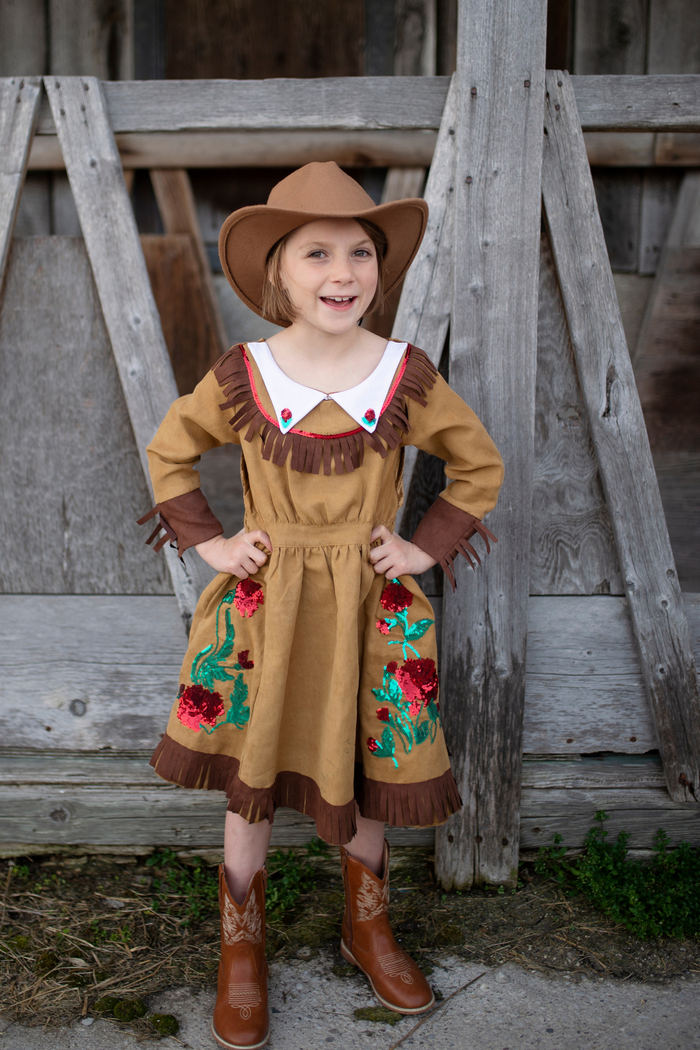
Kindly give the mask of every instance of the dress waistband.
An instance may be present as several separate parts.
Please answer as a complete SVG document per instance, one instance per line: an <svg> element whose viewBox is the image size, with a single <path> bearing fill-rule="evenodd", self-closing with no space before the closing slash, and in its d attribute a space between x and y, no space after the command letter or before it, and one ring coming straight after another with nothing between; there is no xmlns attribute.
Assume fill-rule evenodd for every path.
<svg viewBox="0 0 700 1050"><path fill-rule="evenodd" d="M274 548L283 547L294 547L369 545L373 526L367 523L340 523L324 525L310 525L294 523L280 523L272 525L259 524L259 528L268 533Z"/></svg>

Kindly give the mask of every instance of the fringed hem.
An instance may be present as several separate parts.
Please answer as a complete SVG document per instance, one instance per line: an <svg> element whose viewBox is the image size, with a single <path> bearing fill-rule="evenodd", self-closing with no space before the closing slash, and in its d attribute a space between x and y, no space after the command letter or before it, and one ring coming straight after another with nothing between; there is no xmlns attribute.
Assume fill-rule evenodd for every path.
<svg viewBox="0 0 700 1050"><path fill-rule="evenodd" d="M497 539L483 523L472 514L455 506L439 496L426 512L412 537L412 542L426 552L440 564L448 578L454 591L456 587L453 565L455 557L460 554L466 558L473 570L482 562L474 547L468 541L477 533L485 542L487 553L491 551L489 540L496 543Z"/></svg>
<svg viewBox="0 0 700 1050"><path fill-rule="evenodd" d="M451 769L435 779L417 783L396 784L371 780L363 775L359 775L355 791L361 815L366 818L383 822L396 827L432 827L443 823L461 808L462 802Z"/></svg>
<svg viewBox="0 0 700 1050"><path fill-rule="evenodd" d="M235 409L230 425L237 432L247 426L244 440L251 441L257 432L262 437L262 458L283 466L291 452L291 468L295 471L318 474L323 466L324 475L330 475L334 463L336 474L349 473L361 466L366 445L385 457L391 449L396 448L410 429L406 407L406 398L410 398L425 408L427 392L435 385L437 370L425 353L417 347L408 346L401 373L388 402L383 408L375 431L371 434L362 428L342 434L316 435L295 428L283 435L278 425L265 411L255 390L251 367L243 344L238 344L221 357L214 367L213 372L227 399L220 407L222 411Z"/></svg>
<svg viewBox="0 0 700 1050"><path fill-rule="evenodd" d="M280 806L288 807L313 818L320 838L332 845L346 845L356 834L356 798L342 806L334 806L324 800L317 785L311 778L288 770L280 772L271 788L253 789L243 783L238 776L239 761L233 756L195 752L171 739L165 733L149 762L161 778L185 788L219 790L229 797L228 811L239 813L251 824L267 819L273 824L275 809ZM362 816L396 826L415 826L430 827L445 822L462 804L451 770L432 780L415 784L393 784L370 780L359 770L356 776L355 794Z"/></svg>
<svg viewBox="0 0 700 1050"><path fill-rule="evenodd" d="M153 544L153 551L158 554L165 544L169 540L172 546L177 546L177 537L174 531L165 519L160 514L155 528L145 542L147 546ZM146 514L136 521L138 525L142 525L153 518L159 513L159 506L157 505ZM163 536L159 535L163 529Z"/></svg>

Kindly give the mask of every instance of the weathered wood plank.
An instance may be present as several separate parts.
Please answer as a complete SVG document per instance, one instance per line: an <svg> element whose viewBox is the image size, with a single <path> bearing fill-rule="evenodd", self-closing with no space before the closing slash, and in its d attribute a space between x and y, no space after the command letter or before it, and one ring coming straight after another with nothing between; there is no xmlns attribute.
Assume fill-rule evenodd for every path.
<svg viewBox="0 0 700 1050"><path fill-rule="evenodd" d="M37 118L41 93L41 78L37 77L5 78L0 80L0 302L2 290L2 284L13 234L22 187L26 172L30 146Z"/></svg>
<svg viewBox="0 0 700 1050"><path fill-rule="evenodd" d="M611 789L599 788L542 790L523 787L520 824L522 849L552 845L555 833L562 835L562 845L571 848L581 847L589 830L595 825L595 812L603 809L610 817L605 823L609 841L613 841L622 830L630 835L629 845L630 849L650 849L658 829L662 829L668 834L671 846L685 840L696 846L700 845L700 815L696 804L672 801L664 787L637 789Z"/></svg>
<svg viewBox="0 0 700 1050"><path fill-rule="evenodd" d="M133 16L133 0L112 0L106 5L103 0L47 0L49 59L47 67L53 74L94 76L108 81L127 80L134 77Z"/></svg>
<svg viewBox="0 0 700 1050"><path fill-rule="evenodd" d="M342 166L354 167L429 166L438 133L432 129L404 130L371 130L315 130L142 132L117 134L115 138L125 170L147 168L214 168L299 166L312 161L334 160ZM42 135L33 139L29 159L29 170L56 170L65 166L56 135Z"/></svg>
<svg viewBox="0 0 700 1050"><path fill-rule="evenodd" d="M609 512L668 783L673 798L682 801L689 793L684 783L700 787L700 702L689 632L625 338L616 298L571 85L567 73L548 73L542 191L546 217L581 387Z"/></svg>
<svg viewBox="0 0 700 1050"><path fill-rule="evenodd" d="M530 595L624 594L609 516L605 504L579 385L565 315L548 240L543 233L540 247L535 430L535 454L530 561Z"/></svg>
<svg viewBox="0 0 700 1050"><path fill-rule="evenodd" d="M98 80L86 77L45 78L45 82L105 320L145 476L149 474L145 449L177 392L145 264L119 158ZM176 594L186 626L194 613L200 583L178 558L168 544L164 551Z"/></svg>
<svg viewBox="0 0 700 1050"><path fill-rule="evenodd" d="M164 336L173 368L179 395L190 393L222 353L201 276L201 265L191 237L187 234L141 235L141 243L154 297L159 311Z"/></svg>
<svg viewBox="0 0 700 1050"><path fill-rule="evenodd" d="M104 82L103 88L111 125L114 133L149 132L252 130L333 129L352 132L364 129L438 129L451 78L446 77L360 77L319 79L158 81ZM581 123L585 131L700 131L700 76L682 75L648 76L579 76L571 77ZM37 131L41 135L56 134L50 107L42 105Z"/></svg>
<svg viewBox="0 0 700 1050"><path fill-rule="evenodd" d="M631 131L700 131L700 77L688 75L630 75L610 76L587 75L570 77L575 96L579 119L584 131L622 130Z"/></svg>
<svg viewBox="0 0 700 1050"><path fill-rule="evenodd" d="M595 168L592 173L599 215L603 229L610 266L618 272L635 272L638 265L638 255L642 172L636 170Z"/></svg>
<svg viewBox="0 0 700 1050"><path fill-rule="evenodd" d="M572 754L605 751L624 753L642 753L658 748L658 741L647 698L627 603L623 597L530 597L528 612L529 626L522 749L525 754Z"/></svg>
<svg viewBox="0 0 700 1050"><path fill-rule="evenodd" d="M185 642L179 629L174 597L28 595L0 596L0 736L6 748L77 750L154 748L164 729L176 691ZM654 749L657 745L625 598L591 596L549 597L530 597L523 747L526 753L546 754L609 751L634 753ZM695 651L700 658L700 595L684 595ZM42 640L41 654L37 657L35 639L40 627ZM225 522L224 509L211 500Z"/></svg>
<svg viewBox="0 0 700 1050"><path fill-rule="evenodd" d="M645 74L645 66L647 29L646 20L646 0L583 0L576 0L573 40L573 71L577 74Z"/></svg>
<svg viewBox="0 0 700 1050"><path fill-rule="evenodd" d="M0 786L0 842L147 846L154 845L187 848L222 846L227 799L223 793L206 791L188 791L166 784L159 785L153 772L154 786L147 788L92 788L20 785ZM295 811L281 808L275 812L271 846L302 845L317 837L315 821ZM433 845L434 829L387 828L386 838L393 845Z"/></svg>
<svg viewBox="0 0 700 1050"><path fill-rule="evenodd" d="M0 691L0 735L5 747L83 750L153 748L163 733L177 689L179 670L186 646L174 598L121 596L15 596L0 597L0 657L3 673Z"/></svg>
<svg viewBox="0 0 700 1050"><path fill-rule="evenodd" d="M446 102L440 131L424 194L430 210L428 224L422 244L404 282L392 333L393 337L411 342L425 350L435 365L439 365L449 325L452 302L452 226L455 160L455 122L457 114L457 85L454 79ZM409 494L417 453L413 446L408 446L405 453L404 476L405 493ZM397 514L396 531L400 530L403 508Z"/></svg>
<svg viewBox="0 0 700 1050"><path fill-rule="evenodd" d="M147 548L136 521L150 501L90 267L82 238L50 237L16 239L7 273L5 305L0 317L0 531L3 538L3 557L0 563L0 592L20 594L171 594L173 589L164 563ZM40 636L43 624L39 618L28 628L30 638Z"/></svg>
<svg viewBox="0 0 700 1050"><path fill-rule="evenodd" d="M635 374L680 581L684 590L700 587L700 416L700 360L697 350L700 337L700 174L693 172L683 179L641 326L635 359Z"/></svg>
<svg viewBox="0 0 700 1050"><path fill-rule="evenodd" d="M665 780L660 760L655 755L589 757L573 761L523 761L523 789L529 788L544 792L552 788L604 790L631 789L637 791L650 787L665 790ZM534 800L536 796L532 793L529 799Z"/></svg>
<svg viewBox="0 0 700 1050"><path fill-rule="evenodd" d="M228 349L229 344L217 300L210 267L197 215L196 206L188 173L184 168L174 169L152 169L150 173L151 180L166 234L185 234L191 238L198 264L200 288L204 299L208 322L215 334L218 351L210 362L211 364Z"/></svg>
<svg viewBox="0 0 700 1050"><path fill-rule="evenodd" d="M5 0L0 6L0 77L15 77L42 76L47 70L47 13L45 0Z"/></svg>
<svg viewBox="0 0 700 1050"><path fill-rule="evenodd" d="M458 116L455 127L456 147L450 385L470 403L494 439L508 465L499 504L488 522L501 543L479 572L472 574L463 563L457 567L458 591L445 594L442 651L442 690L448 745L465 808L437 832L437 869L443 885L463 887L473 882L511 884L517 877L519 804L533 471L541 161L541 105L544 89L546 2L484 1L461 5L458 47Z"/></svg>
<svg viewBox="0 0 700 1050"><path fill-rule="evenodd" d="M649 0L649 30L646 74L680 73L687 74L700 73L700 32L698 32L698 9L696 0Z"/></svg>
<svg viewBox="0 0 700 1050"><path fill-rule="evenodd" d="M664 245L672 219L678 194L681 173L648 171L643 175L640 221L638 272L642 274L655 274L663 245ZM632 345L631 352L635 349Z"/></svg>

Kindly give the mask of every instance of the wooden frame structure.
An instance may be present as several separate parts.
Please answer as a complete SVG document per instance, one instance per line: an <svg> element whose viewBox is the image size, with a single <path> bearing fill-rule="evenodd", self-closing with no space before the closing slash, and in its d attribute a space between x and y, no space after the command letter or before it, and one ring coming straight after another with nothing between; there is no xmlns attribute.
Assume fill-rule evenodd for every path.
<svg viewBox="0 0 700 1050"><path fill-rule="evenodd" d="M305 131L438 135L426 190L432 213L424 245L405 283L394 330L440 360L449 327L451 383L477 410L498 443L508 467L503 496L489 523L501 541L484 570L473 576L460 568L457 593L443 598L442 681L450 748L465 807L437 833L438 870L444 886L512 882L517 877L518 849L528 837L521 803L530 788L547 783L564 792L570 787L546 762L538 775L522 770L526 677L537 631L557 649L566 630L629 612L651 717L649 733L635 753L658 744L666 790L657 770L631 771L624 785L653 787L660 806L685 828L700 801L700 702L691 642L597 211L581 130L699 131L700 77L574 77L544 70L544 0L479 0L460 6L459 63L451 88L446 78L375 78L319 81L102 83L90 77L48 77L28 78L0 81L0 274L5 272L21 188L33 142L56 135L67 170L129 414L146 476L145 446L177 393L124 179L116 135L161 137L254 135ZM532 591L531 534L537 495L533 433L538 403L544 293L559 319L561 342L589 444L582 453L604 497L599 509L614 537L598 550L611 597L595 597L580 571L570 586L561 572L553 589ZM155 824L142 768L123 746L119 756L91 756L61 782L94 788L87 809L107 805L105 784L124 784L150 813L143 832L112 824L113 841L175 841L209 844L218 840L209 800L198 798L175 833ZM186 624L194 609L200 582L165 548L175 593ZM5 766L4 785L58 783L44 760L32 781L18 753ZM57 841L50 823L23 838L12 815L0 813L5 841ZM582 753L581 740L539 748L548 755ZM584 762L578 784L598 783L603 798L612 781L593 776ZM90 842L90 831L77 820L65 841ZM544 200L548 245L540 246L540 199ZM293 819L291 837L309 834L303 818ZM163 788L157 797L173 805L173 789ZM408 455L407 492L416 458Z"/></svg>

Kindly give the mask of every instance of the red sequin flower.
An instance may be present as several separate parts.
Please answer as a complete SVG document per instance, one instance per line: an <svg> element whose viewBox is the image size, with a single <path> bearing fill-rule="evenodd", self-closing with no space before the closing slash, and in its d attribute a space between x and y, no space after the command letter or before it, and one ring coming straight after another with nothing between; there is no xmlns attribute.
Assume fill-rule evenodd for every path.
<svg viewBox="0 0 700 1050"><path fill-rule="evenodd" d="M380 721L387 722L389 721L389 710L387 706L384 706L377 709L377 717Z"/></svg>
<svg viewBox="0 0 700 1050"><path fill-rule="evenodd" d="M391 674L395 674L397 670L397 661L391 661L386 667L387 673Z"/></svg>
<svg viewBox="0 0 700 1050"><path fill-rule="evenodd" d="M410 703L409 708L409 713L412 718L415 718L421 710L421 700L415 700Z"/></svg>
<svg viewBox="0 0 700 1050"><path fill-rule="evenodd" d="M378 747L378 743L375 739L370 737L367 741L367 746L369 751L373 753L377 751Z"/></svg>
<svg viewBox="0 0 700 1050"><path fill-rule="evenodd" d="M390 632L390 626L385 619L381 619L376 621L376 628L384 635L388 635Z"/></svg>
<svg viewBox="0 0 700 1050"><path fill-rule="evenodd" d="M429 658L407 660L402 667L396 671L396 678L407 699L411 702L422 702L426 707L431 700L436 700L438 689L438 678L435 662Z"/></svg>
<svg viewBox="0 0 700 1050"><path fill-rule="evenodd" d="M250 579L246 579L239 582L236 588L234 598L234 603L241 616L250 618L257 611L258 607L264 604L264 595L261 586L256 582Z"/></svg>
<svg viewBox="0 0 700 1050"><path fill-rule="evenodd" d="M380 599L380 603L383 608L391 612L399 612L411 606L413 599L413 594L402 585L398 583L389 583L383 592Z"/></svg>
<svg viewBox="0 0 700 1050"><path fill-rule="evenodd" d="M250 650L246 650L238 653L238 663L241 669L252 669L254 666L254 662L248 659Z"/></svg>
<svg viewBox="0 0 700 1050"><path fill-rule="evenodd" d="M292 416L292 411L288 408L283 408L280 414L283 422L287 423L291 420Z"/></svg>
<svg viewBox="0 0 700 1050"><path fill-rule="evenodd" d="M221 695L217 692L212 692L197 684L191 684L181 693L177 716L181 723L195 732L199 732L201 723L211 726L215 724L216 720L224 714L224 707Z"/></svg>
<svg viewBox="0 0 700 1050"><path fill-rule="evenodd" d="M373 409L369 408L365 413L363 419L369 424L373 423L376 418L376 415Z"/></svg>

